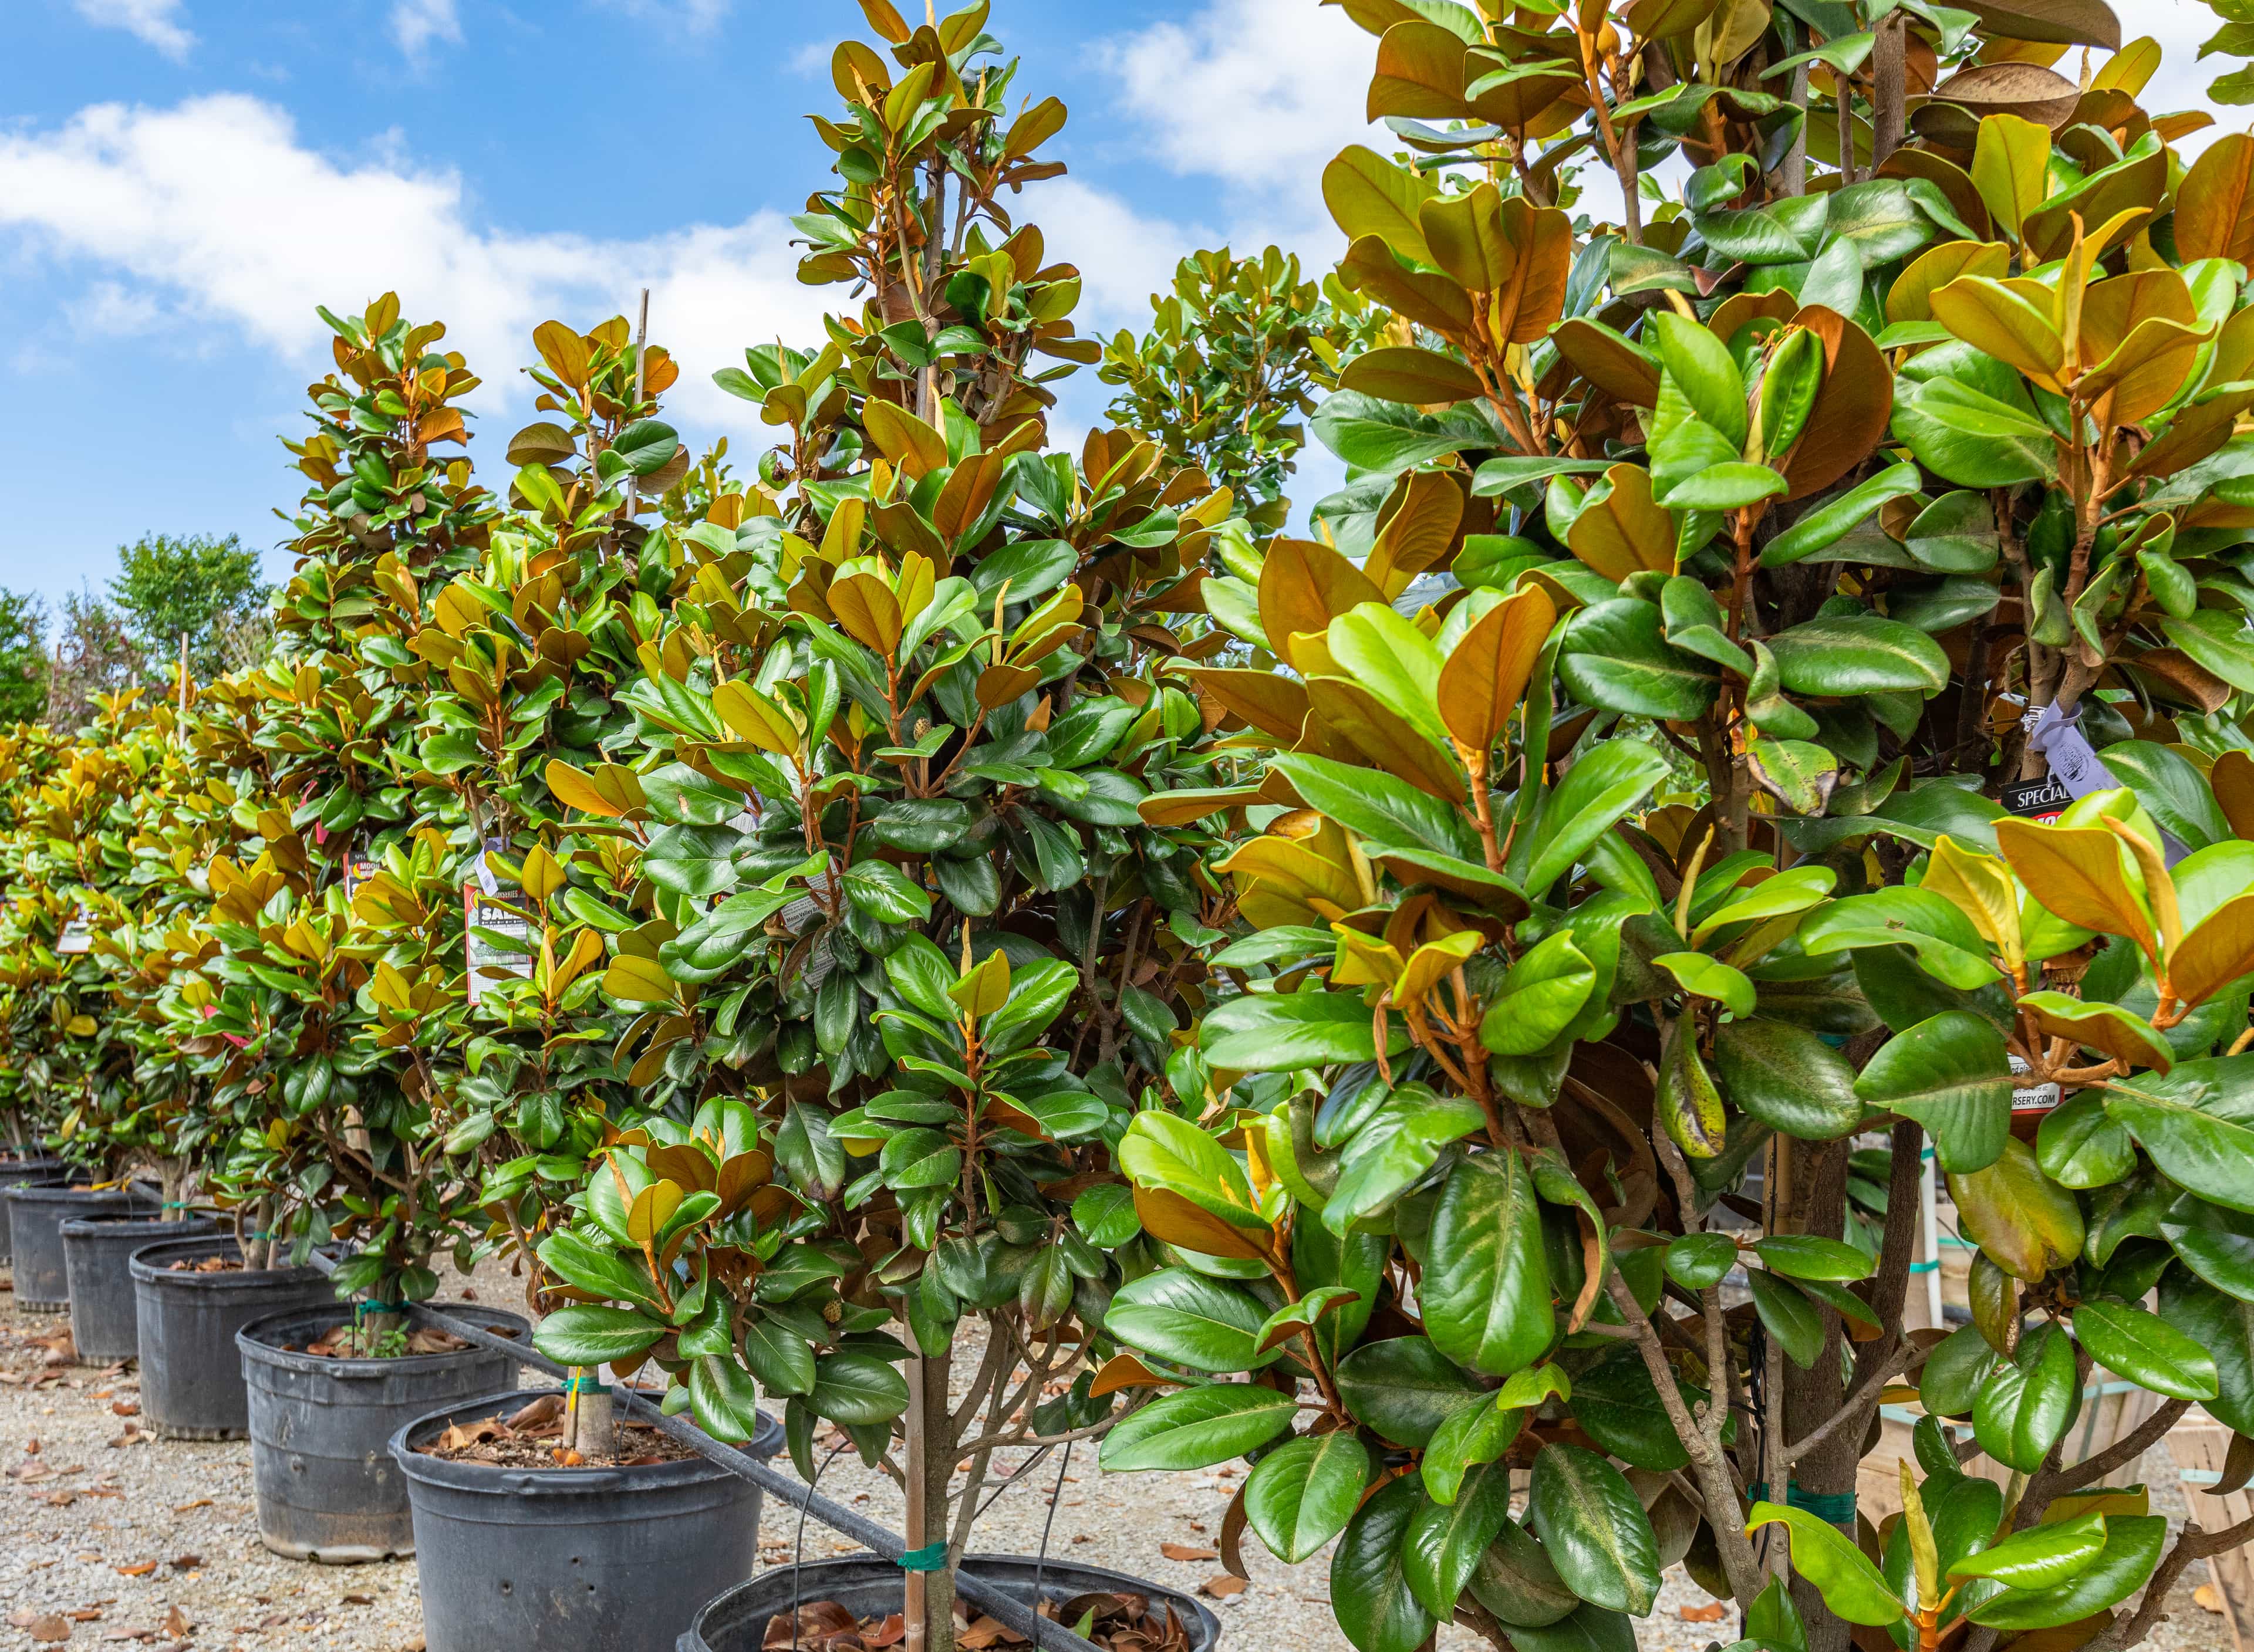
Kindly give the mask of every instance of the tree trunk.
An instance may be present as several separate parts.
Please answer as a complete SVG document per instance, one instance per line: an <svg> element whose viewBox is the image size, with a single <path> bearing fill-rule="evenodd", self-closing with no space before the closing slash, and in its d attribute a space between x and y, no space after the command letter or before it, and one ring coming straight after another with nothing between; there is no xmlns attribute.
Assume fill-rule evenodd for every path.
<svg viewBox="0 0 2254 1652"><path fill-rule="evenodd" d="M1813 1366L1805 1371L1788 1362L1785 1374L1785 1408L1788 1441L1803 1438L1837 1414L1847 1396L1841 1320L1835 1310L1822 1309L1824 1334L1822 1348ZM1848 1143L1842 1141L1802 1144L1795 1159L1801 1183L1795 1192L1799 1233L1838 1240L1844 1232ZM1770 1488L1772 1500L1787 1501L1789 1485L1797 1484L1805 1494L1832 1494L1853 1492L1863 1440L1861 1431L1841 1430L1792 1467L1786 1488ZM1808 1628L1808 1652L1847 1652L1852 1626L1830 1612L1808 1578L1796 1572L1792 1584L1794 1600ZM1852 1517L1840 1529L1852 1543L1856 1530Z"/></svg>
<svg viewBox="0 0 2254 1652"><path fill-rule="evenodd" d="M956 1438L949 1400L951 1351L936 1357L918 1357L909 1362L910 1404L906 1422L905 1546L913 1551L947 1540L948 1488L955 1464ZM953 1572L942 1569L905 1573L905 1608L909 1652L956 1652Z"/></svg>
<svg viewBox="0 0 2254 1652"><path fill-rule="evenodd" d="M1903 143L1906 134L1907 66L1905 13L1898 10L1879 24L1872 55L1873 88L1873 130L1872 161L1874 172Z"/></svg>

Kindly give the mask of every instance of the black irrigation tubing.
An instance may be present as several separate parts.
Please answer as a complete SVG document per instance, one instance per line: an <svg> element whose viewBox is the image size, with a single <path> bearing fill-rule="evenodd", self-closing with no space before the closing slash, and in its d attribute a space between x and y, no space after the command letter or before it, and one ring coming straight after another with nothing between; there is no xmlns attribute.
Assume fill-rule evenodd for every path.
<svg viewBox="0 0 2254 1652"><path fill-rule="evenodd" d="M629 1386L614 1383L612 1392L629 1414L649 1424L696 1454L757 1486L887 1560L897 1561L906 1549L899 1536L875 1522L815 1493L804 1484L710 1436L688 1418L668 1415ZM1051 1652L1103 1652L1097 1645L966 1572L957 1572L955 1590L963 1600L1018 1635ZM517 1341L422 1304L408 1304L410 1317L559 1379L568 1376L568 1369ZM332 1274L339 1261L315 1251L311 1264Z"/></svg>

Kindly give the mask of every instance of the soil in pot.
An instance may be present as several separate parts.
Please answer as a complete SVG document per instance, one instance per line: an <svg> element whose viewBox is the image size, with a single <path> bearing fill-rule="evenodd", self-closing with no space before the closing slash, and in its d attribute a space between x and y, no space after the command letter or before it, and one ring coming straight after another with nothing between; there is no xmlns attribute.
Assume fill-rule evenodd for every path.
<svg viewBox="0 0 2254 1652"><path fill-rule="evenodd" d="M5 1196L10 1208L15 1287L18 1306L32 1311L62 1311L69 1306L68 1278L60 1228L65 1221L103 1215L157 1214L160 1200L153 1191L138 1187L95 1188L80 1186L21 1185L9 1189Z"/></svg>
<svg viewBox="0 0 2254 1652"><path fill-rule="evenodd" d="M413 1552L413 1530L405 1483L387 1447L397 1428L434 1408L514 1380L511 1358L430 1326L361 1326L332 1304L269 1316L245 1327L236 1338L247 1392L260 1538L268 1549L292 1558L353 1564ZM530 1327L514 1314L467 1304L447 1304L447 1311L506 1338L526 1338Z"/></svg>
<svg viewBox="0 0 2254 1652"><path fill-rule="evenodd" d="M417 1448L424 1455L456 1462L477 1462L515 1468L634 1466L688 1460L696 1454L674 1438L647 1424L613 1421L611 1451L586 1456L562 1446L566 1434L565 1402L560 1395L545 1394L520 1407L484 1418L451 1424L441 1434Z"/></svg>
<svg viewBox="0 0 2254 1652"><path fill-rule="evenodd" d="M241 1438L248 1431L248 1400L236 1334L254 1321L276 1312L326 1306L332 1315L336 1312L334 1289L326 1276L313 1267L243 1270L237 1242L229 1236L161 1242L135 1252L129 1264L136 1292L144 1415L161 1437L205 1439Z"/></svg>
<svg viewBox="0 0 2254 1652"><path fill-rule="evenodd" d="M134 1357L137 1352L137 1309L129 1261L134 1250L159 1241L203 1236L215 1231L216 1225L209 1217L193 1216L172 1219L121 1215L72 1218L60 1224L74 1340L80 1359L98 1365Z"/></svg>
<svg viewBox="0 0 2254 1652"><path fill-rule="evenodd" d="M868 1555L775 1568L709 1602L681 1643L681 1652L759 1652L791 1647L794 1626L802 1652L872 1652L902 1642L903 1575L892 1562ZM1041 1615L1087 1634L1116 1652L1213 1652L1222 1634L1219 1619L1192 1597L1158 1584L1107 1570L1027 1557L973 1555L964 1558L959 1574L1026 1605L1039 1600ZM958 1598L958 1642L967 1648L1019 1648L1030 1643Z"/></svg>
<svg viewBox="0 0 2254 1652"><path fill-rule="evenodd" d="M494 1393L427 1416L394 1435L390 1450L410 1483L427 1652L494 1652L494 1648L553 1648L561 1652L674 1652L695 1611L697 1591L683 1580L748 1579L756 1565L759 1488L700 1457L648 1463L515 1467L425 1452L452 1429L510 1418L538 1396L528 1392ZM767 1421L746 1452L764 1460L781 1449L782 1429Z"/></svg>
<svg viewBox="0 0 2254 1652"><path fill-rule="evenodd" d="M1196 1643L1192 1629L1166 1601L1132 1592L1103 1591L1040 1602L1040 1615L1069 1628L1108 1652L1189 1652ZM864 1618L841 1602L828 1600L799 1606L795 1626L788 1612L770 1618L761 1644L764 1652L873 1652L901 1643L906 1635L903 1613ZM958 1599L956 1604L956 1644L967 1652L984 1652L984 1648L1031 1647L1034 1642L992 1618L975 1612Z"/></svg>

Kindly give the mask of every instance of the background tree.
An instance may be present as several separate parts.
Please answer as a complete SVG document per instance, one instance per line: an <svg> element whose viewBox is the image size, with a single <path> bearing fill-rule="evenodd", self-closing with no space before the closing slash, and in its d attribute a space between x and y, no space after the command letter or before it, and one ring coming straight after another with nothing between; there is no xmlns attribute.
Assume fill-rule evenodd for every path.
<svg viewBox="0 0 2254 1652"><path fill-rule="evenodd" d="M145 654L151 680L173 681L184 633L192 673L204 681L243 661L229 659L229 640L265 609L272 590L261 576L257 553L242 545L239 536L151 534L119 550L120 571L110 582L109 595L130 634Z"/></svg>
<svg viewBox="0 0 2254 1652"><path fill-rule="evenodd" d="M46 619L45 605L37 595L0 589L0 726L36 719L46 707L48 688L48 658L44 640Z"/></svg>
<svg viewBox="0 0 2254 1652"><path fill-rule="evenodd" d="M1139 340L1124 327L1105 349L1098 377L1121 388L1106 410L1113 421L1158 442L1172 470L1194 467L1240 495L1252 526L1264 536L1283 527L1290 504L1282 493L1306 438L1302 417L1314 411L1316 390L1334 388L1340 366L1369 343L1389 318L1381 308L1326 276L1320 282L1303 277L1298 259L1270 244L1258 257L1238 259L1227 249L1199 251L1180 262L1171 294L1152 296L1153 326Z"/></svg>
<svg viewBox="0 0 2254 1652"><path fill-rule="evenodd" d="M88 590L64 596L58 631L49 663L45 720L56 729L76 730L94 716L99 696L118 693L143 678L147 663L122 615Z"/></svg>

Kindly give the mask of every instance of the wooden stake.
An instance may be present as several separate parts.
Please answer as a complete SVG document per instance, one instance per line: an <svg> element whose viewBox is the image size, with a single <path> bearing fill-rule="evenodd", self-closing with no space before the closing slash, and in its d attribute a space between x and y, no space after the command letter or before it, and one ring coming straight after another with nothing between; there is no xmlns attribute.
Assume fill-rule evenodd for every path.
<svg viewBox="0 0 2254 1652"><path fill-rule="evenodd" d="M634 401L637 407L644 396L646 380L645 356L649 305L649 290L645 288L640 290L639 318L635 338L635 366ZM626 522L629 524L639 513L640 495L640 476L630 472L626 501L624 509Z"/></svg>

